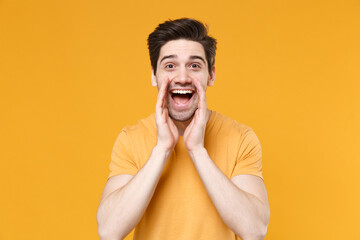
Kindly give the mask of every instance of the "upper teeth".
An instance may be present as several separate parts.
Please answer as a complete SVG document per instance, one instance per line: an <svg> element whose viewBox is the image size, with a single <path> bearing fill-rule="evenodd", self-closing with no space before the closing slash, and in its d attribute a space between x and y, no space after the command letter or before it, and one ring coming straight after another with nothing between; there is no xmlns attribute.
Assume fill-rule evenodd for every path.
<svg viewBox="0 0 360 240"><path fill-rule="evenodd" d="M177 94L191 94L192 92L192 90L173 90L172 93Z"/></svg>

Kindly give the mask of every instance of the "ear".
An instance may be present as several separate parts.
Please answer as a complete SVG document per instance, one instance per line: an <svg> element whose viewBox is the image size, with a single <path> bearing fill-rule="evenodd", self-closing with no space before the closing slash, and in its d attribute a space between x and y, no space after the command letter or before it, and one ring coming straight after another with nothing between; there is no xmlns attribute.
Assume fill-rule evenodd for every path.
<svg viewBox="0 0 360 240"><path fill-rule="evenodd" d="M157 82L156 77L154 71L153 67L152 69L151 67L151 83L153 87L157 86Z"/></svg>
<svg viewBox="0 0 360 240"><path fill-rule="evenodd" d="M209 87L212 86L213 86L215 80L216 70L215 66L213 66L211 71L211 75L210 73L209 78L207 84Z"/></svg>

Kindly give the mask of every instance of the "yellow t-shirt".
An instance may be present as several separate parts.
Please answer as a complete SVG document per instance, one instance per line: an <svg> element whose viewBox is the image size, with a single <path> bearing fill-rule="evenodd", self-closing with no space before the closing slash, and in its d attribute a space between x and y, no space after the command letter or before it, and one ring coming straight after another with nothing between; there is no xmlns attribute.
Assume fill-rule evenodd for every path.
<svg viewBox="0 0 360 240"><path fill-rule="evenodd" d="M163 171L153 196L142 218L136 227L134 235L134 240L156 240L160 239L175 240L225 240L236 239L235 234L225 225L208 195L206 190L186 149L182 137L180 137ZM240 174L251 174L262 178L262 155L260 143L252 129L213 111L207 124L204 143L210 157L218 167L229 179ZM120 133L114 145L111 160L109 177L120 174L128 174L135 175L147 161L156 143L156 133L155 114L139 121L137 125L126 127Z"/></svg>

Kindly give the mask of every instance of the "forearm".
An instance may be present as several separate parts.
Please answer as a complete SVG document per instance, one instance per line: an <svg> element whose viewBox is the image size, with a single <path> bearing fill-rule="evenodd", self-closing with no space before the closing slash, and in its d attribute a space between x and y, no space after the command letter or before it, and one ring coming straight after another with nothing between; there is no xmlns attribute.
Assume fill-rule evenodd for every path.
<svg viewBox="0 0 360 240"><path fill-rule="evenodd" d="M112 239L116 240L124 238L136 225L140 220L148 205L153 195L163 169L170 153L155 147L147 162L127 184L121 188L116 190L104 198L100 203L97 216L100 238L104 240Z"/></svg>
<svg viewBox="0 0 360 240"><path fill-rule="evenodd" d="M228 227L244 240L253 239L263 239L266 233L268 221L267 207L255 196L240 189L223 174L210 158L205 148L189 153L209 195L220 216Z"/></svg>

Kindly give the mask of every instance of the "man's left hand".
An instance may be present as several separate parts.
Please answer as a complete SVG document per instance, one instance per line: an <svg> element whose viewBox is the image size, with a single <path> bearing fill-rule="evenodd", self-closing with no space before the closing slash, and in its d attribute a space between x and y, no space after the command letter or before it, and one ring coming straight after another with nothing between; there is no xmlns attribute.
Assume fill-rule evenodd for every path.
<svg viewBox="0 0 360 240"><path fill-rule="evenodd" d="M192 152L196 150L204 148L204 140L205 132L207 121L207 112L206 97L205 92L199 81L194 81L196 87L199 100L198 104L198 108L195 112L194 116L191 122L186 129L183 136L184 142L188 152Z"/></svg>

